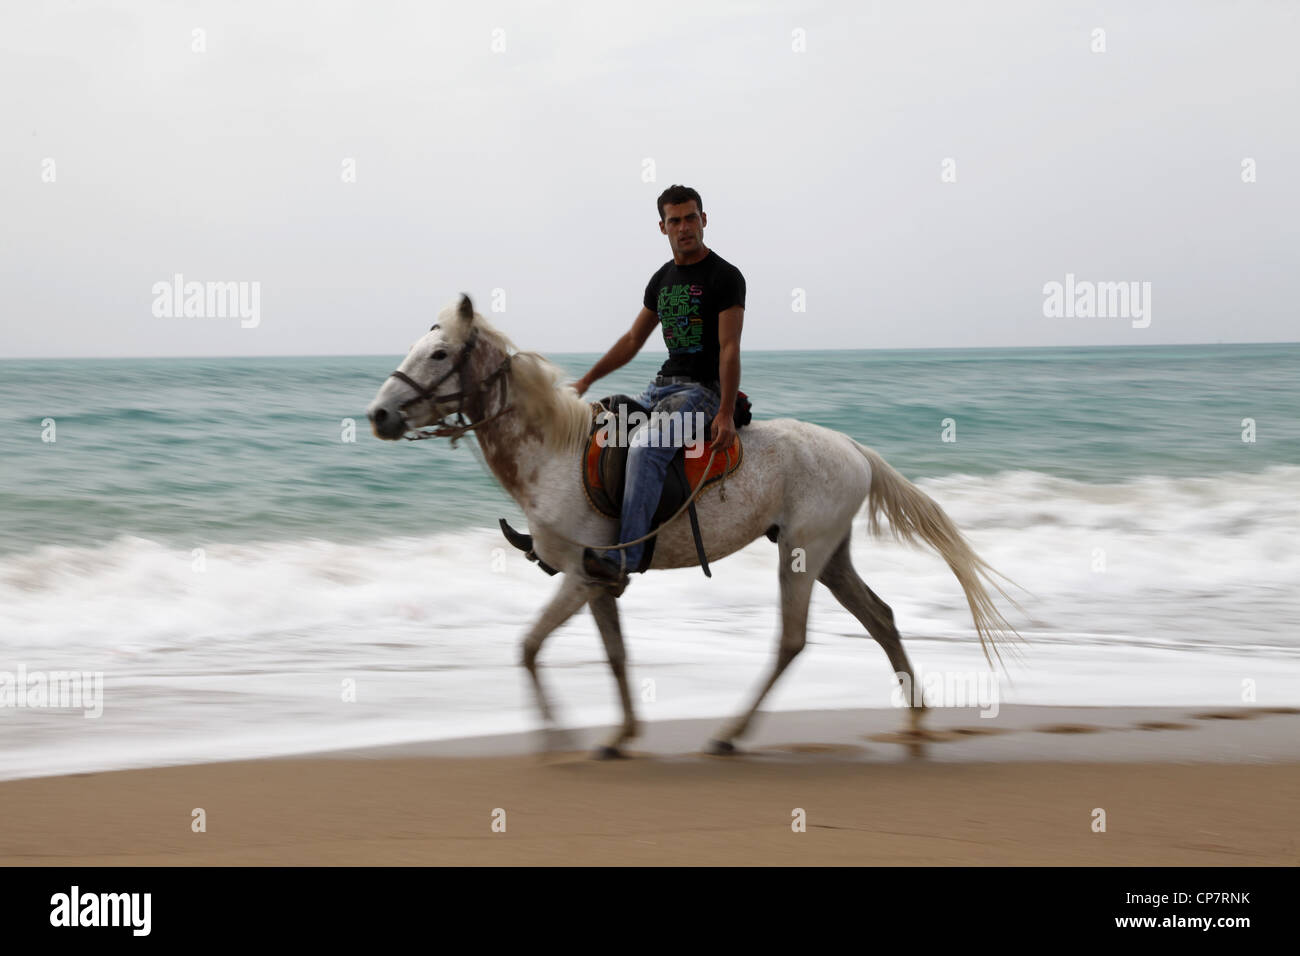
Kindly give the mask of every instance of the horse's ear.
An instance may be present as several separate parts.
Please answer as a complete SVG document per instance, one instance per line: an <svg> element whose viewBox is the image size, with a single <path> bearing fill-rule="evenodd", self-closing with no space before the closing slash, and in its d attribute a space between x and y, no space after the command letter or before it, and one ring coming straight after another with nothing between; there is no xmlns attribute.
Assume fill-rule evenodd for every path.
<svg viewBox="0 0 1300 956"><path fill-rule="evenodd" d="M474 315L474 311L470 297L466 294L462 293L461 299L458 307L457 314L460 319L467 323L472 322Z"/></svg>

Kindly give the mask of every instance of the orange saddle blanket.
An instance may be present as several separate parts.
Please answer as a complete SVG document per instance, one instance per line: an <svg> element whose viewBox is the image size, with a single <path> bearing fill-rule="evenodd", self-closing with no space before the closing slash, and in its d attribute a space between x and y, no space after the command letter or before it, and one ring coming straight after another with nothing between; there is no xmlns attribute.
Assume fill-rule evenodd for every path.
<svg viewBox="0 0 1300 956"><path fill-rule="evenodd" d="M609 517L620 518L628 447L613 443L601 444L603 432L598 415L613 406L612 401L616 396L593 404L593 425L582 460L582 482L588 501L595 510ZM744 450L738 433L726 453L719 451L709 466L710 451L706 445L703 454L688 458L685 447L677 452L666 473L663 493L652 520L652 528L656 528L680 509L703 478L706 488L736 471L742 463Z"/></svg>

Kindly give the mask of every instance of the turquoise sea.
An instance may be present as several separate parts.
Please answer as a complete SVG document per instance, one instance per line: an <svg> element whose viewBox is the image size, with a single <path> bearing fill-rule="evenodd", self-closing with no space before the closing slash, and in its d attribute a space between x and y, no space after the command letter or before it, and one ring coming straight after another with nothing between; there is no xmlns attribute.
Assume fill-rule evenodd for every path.
<svg viewBox="0 0 1300 956"><path fill-rule="evenodd" d="M370 437L363 410L400 356L311 358L0 361L0 553L23 552L44 544L90 545L128 534L179 546L316 537L345 542L482 525L517 511L468 449L439 442L384 444ZM806 352L754 352L744 356L743 383L758 417L797 417L840 430L873 447L911 479L1026 471L1084 482L1110 484L1145 476L1214 476L1300 463L1300 344L1132 348ZM591 395L639 391L652 377L659 361L646 356L595 386ZM596 355L553 355L575 378L588 368ZM1243 443L1243 418L1255 420L1255 441ZM45 419L54 419L56 441L42 442ZM344 441L346 419L356 421L355 441Z"/></svg>

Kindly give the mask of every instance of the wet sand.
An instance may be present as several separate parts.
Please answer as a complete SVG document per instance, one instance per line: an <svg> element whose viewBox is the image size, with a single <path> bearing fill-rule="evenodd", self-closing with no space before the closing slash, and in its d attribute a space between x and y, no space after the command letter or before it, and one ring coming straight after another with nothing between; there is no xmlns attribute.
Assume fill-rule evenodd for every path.
<svg viewBox="0 0 1300 956"><path fill-rule="evenodd" d="M721 865L1294 865L1300 861L1300 715L1285 708L1003 708L995 719L981 719L976 711L934 711L925 742L902 733L900 710L795 712L765 715L743 754L718 758L697 752L721 720L664 721L650 725L628 759L596 762L585 753L603 734L598 728L574 732L574 750L538 756L538 735L509 735L319 755L40 778L0 783L0 862L11 865L572 865L576 864ZM206 832L191 831L194 809L205 811ZM1105 832L1096 832L1097 810L1105 811Z"/></svg>

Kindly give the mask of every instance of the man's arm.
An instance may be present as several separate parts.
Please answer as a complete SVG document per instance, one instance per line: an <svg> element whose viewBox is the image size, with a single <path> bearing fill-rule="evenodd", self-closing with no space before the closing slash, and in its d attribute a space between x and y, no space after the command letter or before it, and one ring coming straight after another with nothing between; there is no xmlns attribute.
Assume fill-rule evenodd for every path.
<svg viewBox="0 0 1300 956"><path fill-rule="evenodd" d="M713 422L712 441L715 446L724 450L729 448L735 436L734 419L735 406L740 379L740 342L744 311L743 306L734 306L719 313L718 335L719 339L719 383L721 399L718 412Z"/></svg>
<svg viewBox="0 0 1300 956"><path fill-rule="evenodd" d="M736 306L719 313L719 382L721 398L719 413L726 412L729 416L733 414L740 380L740 340L743 323L744 307Z"/></svg>
<svg viewBox="0 0 1300 956"><path fill-rule="evenodd" d="M597 380L620 368L635 357L659 323L657 314L643 306L629 331L619 338L611 349L583 376L573 385L580 396Z"/></svg>

